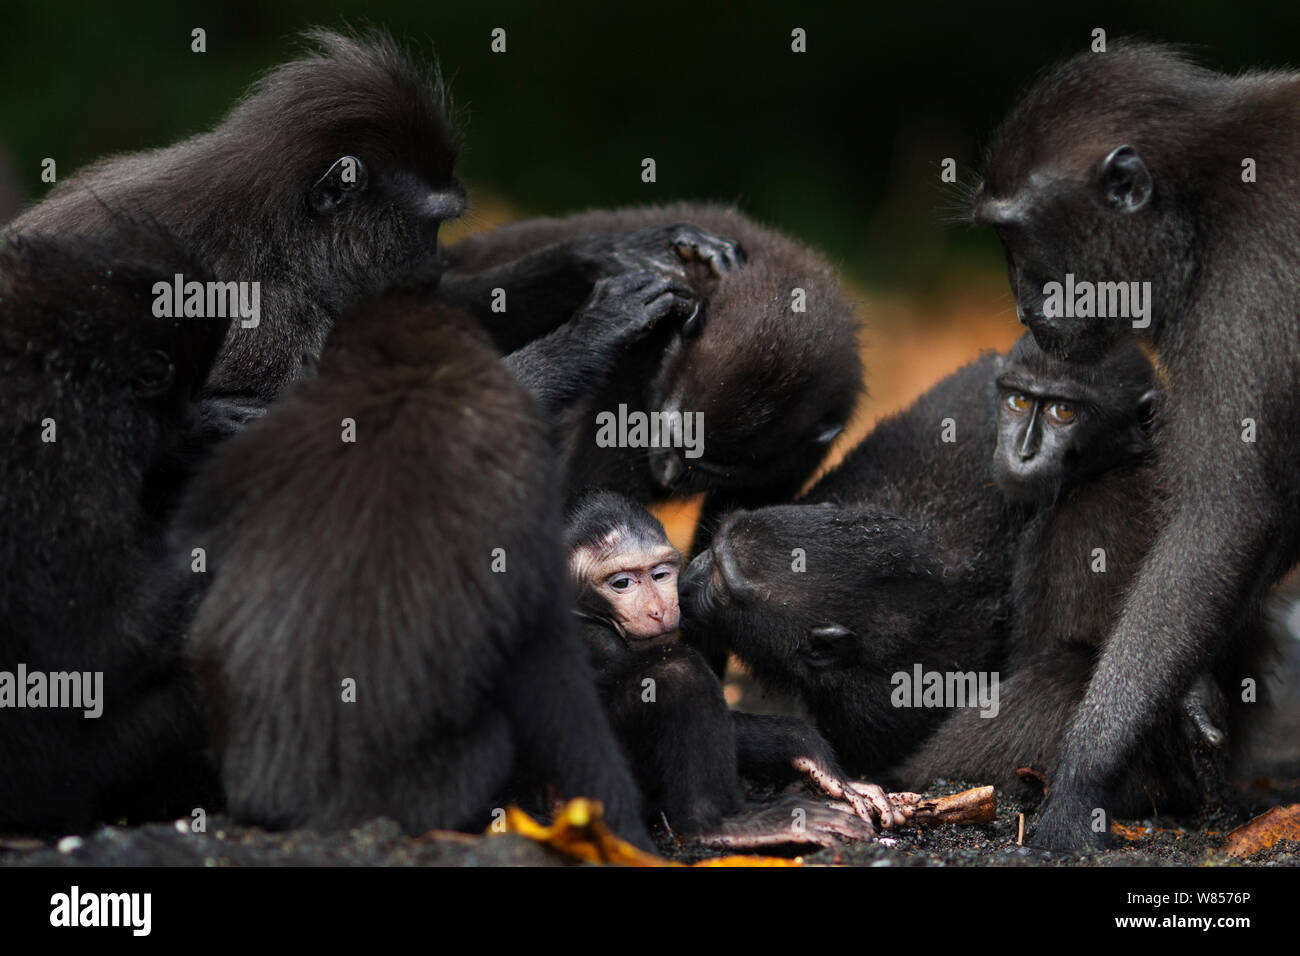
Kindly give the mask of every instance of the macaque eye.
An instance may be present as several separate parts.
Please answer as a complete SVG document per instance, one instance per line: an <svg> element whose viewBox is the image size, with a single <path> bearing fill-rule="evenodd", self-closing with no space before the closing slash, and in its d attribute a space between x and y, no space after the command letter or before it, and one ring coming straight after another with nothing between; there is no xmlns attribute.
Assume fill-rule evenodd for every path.
<svg viewBox="0 0 1300 956"><path fill-rule="evenodd" d="M168 355L159 349L147 353L138 360L132 373L131 385L135 393L146 396L156 395L166 390L171 384L174 377L174 367Z"/></svg>
<svg viewBox="0 0 1300 956"><path fill-rule="evenodd" d="M1017 413L1022 413L1028 410L1031 404L1030 398L1022 394L1014 393L1007 397L1007 404L1010 409Z"/></svg>
<svg viewBox="0 0 1300 956"><path fill-rule="evenodd" d="M1055 402L1047 409L1049 417L1059 424L1068 424L1074 421L1077 415L1076 411L1071 405L1061 402Z"/></svg>
<svg viewBox="0 0 1300 956"><path fill-rule="evenodd" d="M619 574L609 580L609 586L616 591L625 591L631 587L635 582L634 576L627 574Z"/></svg>
<svg viewBox="0 0 1300 956"><path fill-rule="evenodd" d="M674 569L670 567L662 567L655 569L652 573L652 578L656 581L662 581L670 579L675 575Z"/></svg>

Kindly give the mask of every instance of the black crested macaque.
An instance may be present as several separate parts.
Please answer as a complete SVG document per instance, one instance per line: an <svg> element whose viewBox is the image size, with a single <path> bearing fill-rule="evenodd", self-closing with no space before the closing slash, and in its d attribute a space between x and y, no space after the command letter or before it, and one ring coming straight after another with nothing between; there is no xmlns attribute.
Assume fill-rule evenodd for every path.
<svg viewBox="0 0 1300 956"><path fill-rule="evenodd" d="M825 739L807 724L794 718L734 713L728 709L718 680L702 657L679 639L678 574L682 560L658 521L640 505L612 491L586 492L570 506L566 538L570 575L578 592L576 609L596 673L602 701L640 784L648 817L661 817L674 833L725 845L756 845L806 841L792 833L790 814L769 808L745 814L745 779L784 787L806 777L824 794L847 803L843 811L818 803L806 808L808 829L820 835L873 836L875 816L887 827L903 822L910 813L893 805L878 786L849 784Z"/></svg>
<svg viewBox="0 0 1300 956"><path fill-rule="evenodd" d="M440 827L480 829L504 801L551 789L563 797L586 796L604 801L610 824L622 835L648 848L636 785L599 703L593 676L566 600L557 600L554 569L563 566L561 502L545 432L530 398L508 373L476 321L419 290L362 304L343 315L331 331L314 377L304 379L263 417L219 448L188 490L173 540L189 576L197 547L206 550L205 590L191 629L191 651L231 812L241 819L273 827L341 828L378 815L394 818L410 833Z"/></svg>
<svg viewBox="0 0 1300 956"><path fill-rule="evenodd" d="M1300 416L1300 250L1290 225L1300 212L1293 185L1300 173L1300 130L1290 120L1300 103L1300 73L1217 74L1164 46L1130 43L1073 58L1039 81L1006 117L992 138L972 209L975 221L994 227L1005 248L1018 313L1042 348L1060 358L1094 362L1122 337L1138 333L1152 342L1168 382L1155 468L1168 497L1158 516L1159 531L1137 574L1050 775L1048 795L1030 837L1040 847L1066 849L1103 844L1107 803L1139 738L1176 709L1199 671L1225 658L1238 620L1256 620L1266 591L1296 560L1300 543L1300 471L1295 454Z"/></svg>
<svg viewBox="0 0 1300 956"><path fill-rule="evenodd" d="M569 408L565 424L571 488L613 488L639 501L704 492L726 492L709 508L790 500L810 477L851 414L861 389L862 370L856 347L856 323L831 268L811 250L725 206L685 203L582 213L564 218L523 221L470 237L449 248L440 294L470 309L471 298L481 311L488 295L478 277L548 250L582 248L575 261L594 262L605 271L652 268L685 283L699 307L685 322L661 325L626 354L606 378L606 384ZM587 298L591 279L550 290L552 307L571 312ZM631 418L622 436L623 410L679 426L674 436L666 427L657 446L650 446L649 420L639 437ZM506 282L508 315L521 317L535 296L516 301Z"/></svg>
<svg viewBox="0 0 1300 956"><path fill-rule="evenodd" d="M172 231L194 258L207 262L218 281L258 283L257 315L242 315L234 322L205 392L206 430L222 438L259 414L317 358L333 319L346 307L436 263L438 224L464 210L464 193L452 170L459 148L443 111L441 86L408 58L388 35L374 31L356 39L317 29L306 34L317 50L268 72L216 128L170 146L100 160L63 181L12 224L21 233L89 234L117 243L115 210L125 208Z"/></svg>
<svg viewBox="0 0 1300 956"><path fill-rule="evenodd" d="M688 638L715 654L721 649L733 650L763 686L798 696L851 773L870 776L887 770L916 749L954 707L996 708L996 689L991 684L1010 623L1011 556L1023 519L1005 503L987 477L995 442L994 382L1000 357L990 353L940 382L907 410L882 422L798 503L732 513L721 523L710 548L693 561L683 581L683 607ZM962 701L928 700L916 678L962 676Z"/></svg>
<svg viewBox="0 0 1300 956"><path fill-rule="evenodd" d="M1046 774L1082 700L1094 666L1155 533L1162 498L1154 465L1159 391L1153 366L1135 343L1122 343L1097 365L1063 363L1043 353L1027 333L1010 351L998 376L999 430L992 471L1002 494L1033 509L1016 550L1012 588L1014 616L998 715L990 720L970 711L955 713L899 772L900 779L921 787L939 776L993 783L1006 790L1042 791L1035 779L1023 780L1016 772L1022 767ZM1255 640L1200 679L1179 708L1139 738L1109 800L1113 811L1123 816L1194 808L1204 795L1202 751L1231 741L1235 750L1243 743L1244 708L1237 693L1242 677L1256 675L1263 631L1242 629Z"/></svg>
<svg viewBox="0 0 1300 956"><path fill-rule="evenodd" d="M216 796L216 778L203 759L203 735L196 695L181 653L179 608L153 598L166 571L165 530L150 490L197 414L195 399L225 338L227 319L157 318L154 286L180 273L201 281L206 275L165 233L126 219L114 225L121 244L85 236L41 237L0 232L0 499L0 831L80 829L98 821L183 816Z"/></svg>

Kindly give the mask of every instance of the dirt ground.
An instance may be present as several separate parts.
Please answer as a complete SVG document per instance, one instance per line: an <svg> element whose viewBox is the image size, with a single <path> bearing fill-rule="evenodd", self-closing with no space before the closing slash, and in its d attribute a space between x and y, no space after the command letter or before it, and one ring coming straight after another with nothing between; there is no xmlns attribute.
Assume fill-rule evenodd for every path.
<svg viewBox="0 0 1300 956"><path fill-rule="evenodd" d="M347 832L324 835L308 831L275 833L234 825L224 817L213 817L205 833L193 833L183 824L160 823L131 828L105 826L83 837L42 840L11 837L0 842L0 866L563 866L579 862L550 848L514 834L475 836L439 832L412 838L403 835L395 822L378 819ZM1300 866L1300 843L1285 841L1252 856L1235 860L1221 850L1228 830L1250 818L1249 803L1261 809L1277 801L1283 792L1275 788L1244 797L1240 807L1218 809L1182 826L1171 820L1124 821L1130 825L1160 828L1119 848L1085 854L1050 854L1016 845L1019 806L1001 799L993 824L900 830L873 842L860 842L798 856L805 864L832 866ZM689 862L710 854L666 851L665 856ZM955 784L943 791L954 792L965 785Z"/></svg>

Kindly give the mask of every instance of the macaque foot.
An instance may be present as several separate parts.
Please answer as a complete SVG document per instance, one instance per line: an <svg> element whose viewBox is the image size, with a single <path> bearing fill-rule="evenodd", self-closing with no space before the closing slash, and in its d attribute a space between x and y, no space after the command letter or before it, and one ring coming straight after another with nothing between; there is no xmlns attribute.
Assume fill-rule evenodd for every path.
<svg viewBox="0 0 1300 956"><path fill-rule="evenodd" d="M874 840L878 833L869 821L862 819L848 803L836 804L787 796L761 808L726 817L714 832L690 838L691 842L715 848L745 850L788 845L807 845L825 848L839 845L845 840Z"/></svg>

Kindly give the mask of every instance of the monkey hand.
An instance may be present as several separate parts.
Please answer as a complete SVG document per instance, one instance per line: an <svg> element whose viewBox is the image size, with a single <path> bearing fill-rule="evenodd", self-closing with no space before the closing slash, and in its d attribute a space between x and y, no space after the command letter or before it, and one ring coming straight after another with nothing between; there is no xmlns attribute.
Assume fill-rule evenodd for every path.
<svg viewBox="0 0 1300 956"><path fill-rule="evenodd" d="M686 222L664 226L655 226L618 235L604 251L604 259L618 271L648 269L665 273L684 280L687 276L686 263L697 262L704 264L714 277L720 277L744 265L746 257L740 243L712 234Z"/></svg>
<svg viewBox="0 0 1300 956"><path fill-rule="evenodd" d="M918 794L888 794L878 785L865 782L849 782L830 765L813 757L799 756L794 759L794 767L805 775L821 792L848 805L858 817L874 826L877 822L884 830L904 825L914 814L914 804L920 799Z"/></svg>
<svg viewBox="0 0 1300 956"><path fill-rule="evenodd" d="M602 342L613 340L618 344L629 345L643 338L663 319L670 314L692 315L697 306L689 291L671 276L646 270L637 270L597 280L591 294L575 319L583 335Z"/></svg>

